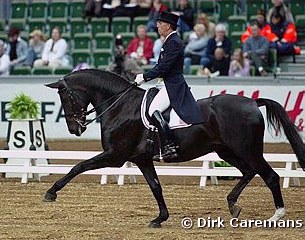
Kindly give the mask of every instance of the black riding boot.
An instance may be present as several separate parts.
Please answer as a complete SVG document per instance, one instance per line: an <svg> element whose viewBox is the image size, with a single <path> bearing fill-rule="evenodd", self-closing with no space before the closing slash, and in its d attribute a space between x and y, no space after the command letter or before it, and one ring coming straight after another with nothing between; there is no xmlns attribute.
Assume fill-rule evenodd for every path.
<svg viewBox="0 0 305 240"><path fill-rule="evenodd" d="M160 111L155 111L152 116L152 119L154 124L158 129L159 134L162 144L164 147L164 151L160 157L160 155L156 155L152 158L155 160L160 160L160 158L164 160L165 162L168 158L169 159L177 158L178 156L176 149L177 148L174 143L171 136L172 136L171 131L168 124L164 119Z"/></svg>

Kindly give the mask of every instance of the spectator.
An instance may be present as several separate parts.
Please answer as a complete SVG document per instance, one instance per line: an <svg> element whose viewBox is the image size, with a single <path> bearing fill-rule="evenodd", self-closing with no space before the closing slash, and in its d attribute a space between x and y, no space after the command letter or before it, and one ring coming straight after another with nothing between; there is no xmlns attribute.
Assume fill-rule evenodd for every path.
<svg viewBox="0 0 305 240"><path fill-rule="evenodd" d="M5 53L5 44L0 38L0 76L5 76L9 75L10 65L10 60L9 56Z"/></svg>
<svg viewBox="0 0 305 240"><path fill-rule="evenodd" d="M274 35L272 32L270 24L266 22L266 18L265 11L261 9L260 8L257 12L257 17L255 21L258 25L261 30L260 29L260 34L265 37L270 41L268 42L272 42ZM245 42L252 34L252 28L250 24L242 35L241 38L242 43L246 43Z"/></svg>
<svg viewBox="0 0 305 240"><path fill-rule="evenodd" d="M146 26L148 31L151 32L156 32L157 29L156 24L156 19L158 19L161 12L169 10L168 9L168 8L164 3L163 5L162 0L153 0L153 1L149 15L149 19L147 24Z"/></svg>
<svg viewBox="0 0 305 240"><path fill-rule="evenodd" d="M42 57L42 53L44 48L45 42L45 37L41 30L35 30L29 34L31 38L29 41L29 49L27 55L26 61L25 61L24 65L28 65L32 67L34 63L35 60Z"/></svg>
<svg viewBox="0 0 305 240"><path fill-rule="evenodd" d="M84 10L83 17L88 17L89 19L93 17L100 17L102 9L102 7L104 0L85 0Z"/></svg>
<svg viewBox="0 0 305 240"><path fill-rule="evenodd" d="M229 76L235 77L248 76L250 75L250 63L248 59L246 58L244 58L242 50L240 48L236 48L238 49L235 49L233 54L232 59L230 63L229 72Z"/></svg>
<svg viewBox="0 0 305 240"><path fill-rule="evenodd" d="M190 74L190 66L193 64L200 64L201 60L201 59L205 54L208 41L208 39L205 35L205 26L202 24L196 24L194 28L194 30L196 34L196 39L190 39L188 44L186 46L184 51L185 59L184 57L185 74Z"/></svg>
<svg viewBox="0 0 305 240"><path fill-rule="evenodd" d="M69 63L68 59L66 55L67 51L67 44L66 40L62 38L61 33L61 29L58 27L54 27L52 31L52 36L46 43L43 50L42 57L41 59L37 59L34 63L34 66L49 66L53 68L55 68L59 66L67 66Z"/></svg>
<svg viewBox="0 0 305 240"><path fill-rule="evenodd" d="M225 54L225 58L229 59L230 57L231 48L232 44L230 39L226 36L226 29L225 25L221 24L218 24L215 29L216 33L214 38L209 39L205 56L201 58L201 65L203 65L203 67L209 66L210 64L214 59L214 53L216 48L221 48L223 49Z"/></svg>
<svg viewBox="0 0 305 240"><path fill-rule="evenodd" d="M247 39L243 45L243 47L244 57L249 58L252 62L258 72L263 76L267 76L267 72L265 71L264 66L267 65L267 60L269 48L269 43L267 38L263 37L260 33L260 29L257 23L253 23L251 26L252 30L252 36Z"/></svg>
<svg viewBox="0 0 305 240"><path fill-rule="evenodd" d="M217 75L224 76L228 76L229 66L230 63L228 58L226 57L224 49L220 47L217 47L214 52L214 56L212 61L211 61L209 65L203 68L203 74L208 76L210 77L214 75L215 76L219 76Z"/></svg>
<svg viewBox="0 0 305 240"><path fill-rule="evenodd" d="M114 17L119 16L126 16L132 18L136 17L138 15L139 9L140 7L138 3L140 1L136 0L121 0L120 3L120 5L116 7L112 16Z"/></svg>
<svg viewBox="0 0 305 240"><path fill-rule="evenodd" d="M127 48L127 55L131 58L135 60L140 66L142 65L146 65L149 63L149 59L152 58L153 54L153 46L154 44L152 39L147 36L147 31L145 26L143 25L138 25L137 28L137 37L131 40Z"/></svg>
<svg viewBox="0 0 305 240"><path fill-rule="evenodd" d="M155 65L158 61L161 50L162 47L165 39L163 36L160 36L159 38L154 41L153 52L153 58L150 59L150 64Z"/></svg>
<svg viewBox="0 0 305 240"><path fill-rule="evenodd" d="M208 16L204 13L202 13L198 15L196 23L199 24L203 24L205 27L205 36L209 39L214 37L215 35L215 25L214 23L209 21ZM196 34L193 32L190 36L190 38L196 38Z"/></svg>
<svg viewBox="0 0 305 240"><path fill-rule="evenodd" d="M24 62L25 61L28 49L28 46L26 42L20 37L19 36L20 32L18 29L12 28L14 29L10 29L8 33L8 37L9 43L7 49L7 54L9 55L10 59L10 64L11 68L12 68L17 65L22 65Z"/></svg>
<svg viewBox="0 0 305 240"><path fill-rule="evenodd" d="M274 37L270 46L271 47L276 49L279 55L293 54L294 52L294 44L296 43L297 39L297 33L294 25L295 24L286 22L282 16L283 15L276 14L271 17L271 29Z"/></svg>
<svg viewBox="0 0 305 240"><path fill-rule="evenodd" d="M294 25L294 21L293 16L289 8L284 4L284 0L272 0L272 2L274 6L270 9L269 10L267 17L267 22L271 23L271 19L273 15L281 15L285 21L289 23L293 23Z"/></svg>
<svg viewBox="0 0 305 240"><path fill-rule="evenodd" d="M181 34L182 33L192 30L190 29L193 29L194 23L194 11L192 7L190 5L188 0L179 0L179 3L177 7L171 12L179 16L178 25L178 30Z"/></svg>

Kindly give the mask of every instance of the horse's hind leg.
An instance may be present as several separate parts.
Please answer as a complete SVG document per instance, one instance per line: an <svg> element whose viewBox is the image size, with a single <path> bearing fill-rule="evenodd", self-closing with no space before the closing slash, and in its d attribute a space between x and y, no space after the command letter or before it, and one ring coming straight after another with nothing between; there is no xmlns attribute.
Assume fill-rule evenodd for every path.
<svg viewBox="0 0 305 240"><path fill-rule="evenodd" d="M106 153L108 152L103 152L103 153L85 161L83 161L74 166L70 171L70 172L60 179L54 183L54 184L46 193L44 197L44 201L48 202L55 201L57 197L57 192L60 190L75 177L80 174L86 171L91 170L97 169L105 167L120 167L125 163L116 161L111 157L111 154Z"/></svg>
<svg viewBox="0 0 305 240"><path fill-rule="evenodd" d="M137 165L143 174L152 191L155 198L158 204L159 208L159 216L150 222L149 227L156 228L160 228L162 222L167 220L169 216L168 210L163 197L162 190L159 180L154 167L153 162L146 162L143 164L137 164Z"/></svg>
<svg viewBox="0 0 305 240"><path fill-rule="evenodd" d="M236 204L237 200L241 193L251 180L252 180L256 173L255 172L248 164L241 159L234 155L234 153L226 151L217 151L217 155L218 154L220 158L234 166L240 170L243 175L239 182L237 184L228 195L227 199L229 210L233 218L237 218L239 215L241 211L241 207L237 205Z"/></svg>

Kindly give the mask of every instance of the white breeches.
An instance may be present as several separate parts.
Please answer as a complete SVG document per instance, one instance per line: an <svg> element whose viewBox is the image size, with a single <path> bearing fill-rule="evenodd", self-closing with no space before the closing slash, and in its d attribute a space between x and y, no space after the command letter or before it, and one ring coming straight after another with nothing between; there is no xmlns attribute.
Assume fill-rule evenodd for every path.
<svg viewBox="0 0 305 240"><path fill-rule="evenodd" d="M165 86L160 89L160 90L153 100L149 108L149 110L148 112L150 117L151 117L153 113L157 110L161 112L161 113L165 111L170 105L170 102L167 91Z"/></svg>

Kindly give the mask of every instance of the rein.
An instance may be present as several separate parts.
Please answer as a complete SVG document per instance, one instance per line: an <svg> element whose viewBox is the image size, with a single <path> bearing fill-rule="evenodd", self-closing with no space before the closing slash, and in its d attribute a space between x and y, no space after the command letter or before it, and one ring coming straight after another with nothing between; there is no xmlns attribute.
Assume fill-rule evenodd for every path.
<svg viewBox="0 0 305 240"><path fill-rule="evenodd" d="M71 114L74 118L73 120L78 123L81 127L85 127L93 122L97 119L98 119L107 112L116 104L131 90L133 86L137 86L137 83L134 83L129 86L123 90L107 99L103 102L98 105L99 106L94 107L88 111L83 111L79 113L73 112L75 113ZM102 112L95 117L95 118L88 121L83 124L80 119L81 118L86 116L97 111L97 109L104 105L117 96L119 97L112 103ZM66 79L62 79L62 82L65 88L65 89L68 93L69 98L72 100L72 104L75 106L76 104L74 100L74 96L76 96L81 99L83 99L79 96L69 88L65 80Z"/></svg>

